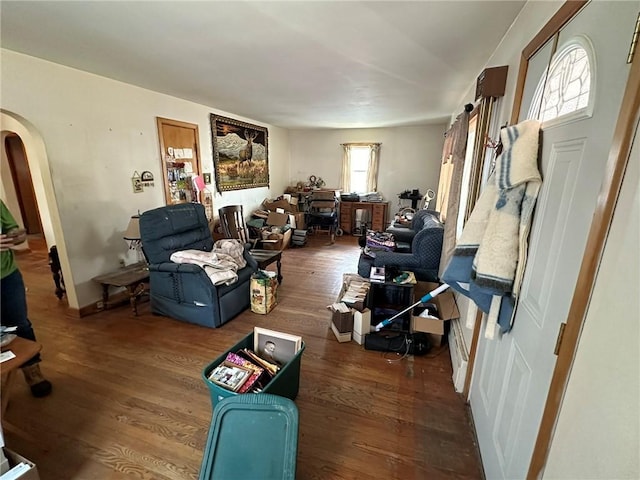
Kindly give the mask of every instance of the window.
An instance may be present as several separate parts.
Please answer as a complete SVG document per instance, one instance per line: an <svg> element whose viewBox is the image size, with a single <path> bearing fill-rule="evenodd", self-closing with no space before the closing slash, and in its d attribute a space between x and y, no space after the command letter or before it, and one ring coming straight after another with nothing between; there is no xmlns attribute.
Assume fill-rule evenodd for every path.
<svg viewBox="0 0 640 480"><path fill-rule="evenodd" d="M586 117L591 115L590 107L593 88L591 75L593 62L589 40L584 37L578 37L573 39L565 46L555 54L550 66L545 71L537 86L530 108L528 118L534 118L547 123L557 118L561 118L565 121Z"/></svg>
<svg viewBox="0 0 640 480"><path fill-rule="evenodd" d="M343 192L349 192L361 194L373 192L377 191L378 155L380 144L343 144L344 154L343 152L342 186Z"/></svg>
<svg viewBox="0 0 640 480"><path fill-rule="evenodd" d="M357 193L367 193L367 174L369 161L370 151L369 147L356 146L351 149L350 156L350 162L351 178L349 191Z"/></svg>

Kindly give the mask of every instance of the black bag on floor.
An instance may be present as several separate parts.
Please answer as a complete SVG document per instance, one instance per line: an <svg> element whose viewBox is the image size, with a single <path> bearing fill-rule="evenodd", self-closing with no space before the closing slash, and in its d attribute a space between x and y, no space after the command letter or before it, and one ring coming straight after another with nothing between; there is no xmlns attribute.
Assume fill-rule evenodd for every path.
<svg viewBox="0 0 640 480"><path fill-rule="evenodd" d="M395 336L389 337L376 334L365 334L364 349L371 350L401 353L401 354L422 355L428 353L431 348L431 343L428 336L420 331L412 334L404 333Z"/></svg>

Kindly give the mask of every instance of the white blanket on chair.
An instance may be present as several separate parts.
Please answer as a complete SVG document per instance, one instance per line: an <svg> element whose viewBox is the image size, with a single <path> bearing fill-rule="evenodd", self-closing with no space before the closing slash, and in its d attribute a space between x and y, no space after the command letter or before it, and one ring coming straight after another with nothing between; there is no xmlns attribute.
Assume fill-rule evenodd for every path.
<svg viewBox="0 0 640 480"><path fill-rule="evenodd" d="M169 259L175 263L186 263L198 265L206 272L213 285L229 285L236 282L238 277L236 272L247 265L243 255L244 247L240 241L232 239L224 239L216 242L211 252L196 250L186 250L174 252Z"/></svg>
<svg viewBox="0 0 640 480"><path fill-rule="evenodd" d="M496 169L489 179L464 228L451 259L442 276L442 280L461 293L471 298L488 316L485 337L493 338L498 322L502 332L509 331L512 325L513 315L520 288L527 256L528 238L532 220L534 207L541 184L541 177L537 167L540 122L534 120L526 120L517 125L505 128L500 132L504 150L496 164Z"/></svg>

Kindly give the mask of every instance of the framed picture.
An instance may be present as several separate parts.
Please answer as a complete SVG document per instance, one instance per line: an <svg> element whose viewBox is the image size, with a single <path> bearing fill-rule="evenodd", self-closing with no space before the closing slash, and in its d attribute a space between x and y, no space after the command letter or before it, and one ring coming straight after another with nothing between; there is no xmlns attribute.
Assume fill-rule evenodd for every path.
<svg viewBox="0 0 640 480"><path fill-rule="evenodd" d="M268 132L267 128L254 125L229 118L211 114L211 127L213 146L213 156L217 190L221 193L226 191L269 186L268 143Z"/></svg>
<svg viewBox="0 0 640 480"><path fill-rule="evenodd" d="M257 327L254 327L254 351L261 357L270 362L276 363L281 366L293 359L300 349L302 345L302 337L299 336Z"/></svg>
<svg viewBox="0 0 640 480"><path fill-rule="evenodd" d="M253 372L253 370L227 361L225 361L214 369L209 376L209 380L227 389L235 392L239 390Z"/></svg>

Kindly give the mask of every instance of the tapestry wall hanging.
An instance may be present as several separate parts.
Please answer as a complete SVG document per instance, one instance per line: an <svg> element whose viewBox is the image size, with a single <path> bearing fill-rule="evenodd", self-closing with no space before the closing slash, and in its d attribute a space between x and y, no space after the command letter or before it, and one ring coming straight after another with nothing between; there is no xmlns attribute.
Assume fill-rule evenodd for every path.
<svg viewBox="0 0 640 480"><path fill-rule="evenodd" d="M265 128L229 118L211 114L211 126L213 145L213 156L216 179L216 184L218 192L269 186L268 143L268 130Z"/></svg>

